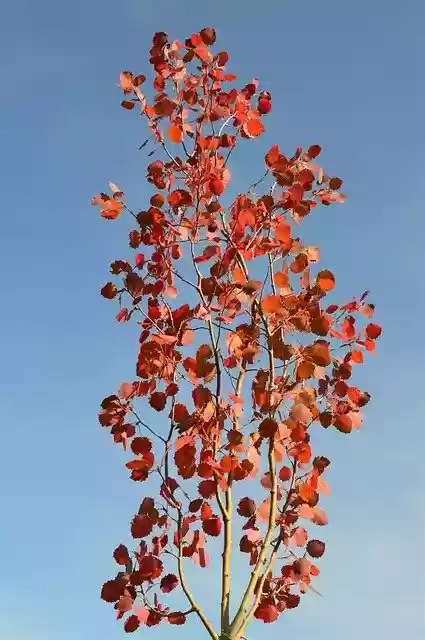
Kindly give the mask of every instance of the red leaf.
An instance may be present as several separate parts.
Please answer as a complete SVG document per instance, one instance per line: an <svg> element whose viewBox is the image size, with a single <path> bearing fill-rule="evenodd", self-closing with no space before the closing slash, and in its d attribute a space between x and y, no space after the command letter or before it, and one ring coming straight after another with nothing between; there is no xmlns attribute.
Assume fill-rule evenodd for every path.
<svg viewBox="0 0 425 640"><path fill-rule="evenodd" d="M129 310L125 308L122 308L118 314L117 313L116 320L119 322L124 322L128 320L129 318Z"/></svg>
<svg viewBox="0 0 425 640"><path fill-rule="evenodd" d="M203 520L202 525L204 532L211 536L216 537L220 535L221 530L222 526L221 520L218 516L214 516L206 520Z"/></svg>
<svg viewBox="0 0 425 640"><path fill-rule="evenodd" d="M193 500L189 503L189 511L192 513L196 513L201 507L203 503L202 497L197 499Z"/></svg>
<svg viewBox="0 0 425 640"><path fill-rule="evenodd" d="M123 209L122 203L118 200L103 193L102 193L92 198L91 203L93 205L99 205L100 209L101 216L106 219L116 219L122 213Z"/></svg>
<svg viewBox="0 0 425 640"><path fill-rule="evenodd" d="M151 451L152 447L152 442L146 437L135 437L131 443L131 449L135 455L140 455L145 453Z"/></svg>
<svg viewBox="0 0 425 640"><path fill-rule="evenodd" d="M237 510L238 514L243 517L248 518L254 515L256 510L256 506L254 500L248 497L241 499L238 505Z"/></svg>
<svg viewBox="0 0 425 640"><path fill-rule="evenodd" d="M309 147L307 153L310 157L310 158L314 158L318 156L321 152L322 151L322 147L319 145L313 145Z"/></svg>
<svg viewBox="0 0 425 640"><path fill-rule="evenodd" d="M201 481L198 486L198 489L199 493L203 498L208 499L214 495L215 495L216 487L216 481L214 480L210 480L206 479L206 480Z"/></svg>
<svg viewBox="0 0 425 640"><path fill-rule="evenodd" d="M208 186L208 187L212 194L219 196L224 192L224 182L218 178L214 178L209 181Z"/></svg>
<svg viewBox="0 0 425 640"><path fill-rule="evenodd" d="M213 512L211 506L207 503L203 502L201 509L201 519L203 520L207 520L213 517Z"/></svg>
<svg viewBox="0 0 425 640"><path fill-rule="evenodd" d="M136 515L133 520L131 526L131 534L133 538L143 538L148 536L152 531L153 527L153 523L151 519L146 515Z"/></svg>
<svg viewBox="0 0 425 640"><path fill-rule="evenodd" d="M115 285L111 282L107 282L101 290L101 295L107 299L112 299L116 297L117 293L117 289Z"/></svg>
<svg viewBox="0 0 425 640"><path fill-rule="evenodd" d="M173 414L173 420L178 423L182 423L189 419L189 413L186 406L180 403L176 403L174 407ZM189 439L191 440L191 438L189 435ZM179 445L183 447L183 444Z"/></svg>
<svg viewBox="0 0 425 640"><path fill-rule="evenodd" d="M331 314L338 310L339 308L339 306L334 304L335 305L331 305L326 309L326 313Z"/></svg>
<svg viewBox="0 0 425 640"><path fill-rule="evenodd" d="M212 58L212 54L211 53L206 46L199 46L194 49L194 53L203 61L205 62L209 62Z"/></svg>
<svg viewBox="0 0 425 640"><path fill-rule="evenodd" d="M278 428L278 424L275 419L271 418L265 418L259 425L258 431L261 437L266 438L271 438L275 436L277 432Z"/></svg>
<svg viewBox="0 0 425 640"><path fill-rule="evenodd" d="M151 580L157 578L161 575L162 571L162 563L159 559L152 555L145 555L140 559L139 564L139 570L132 574L134 577L134 573L138 573L136 582L140 584L144 581Z"/></svg>
<svg viewBox="0 0 425 640"><path fill-rule="evenodd" d="M170 383L167 387L165 391L165 394L167 397L174 396L178 393L179 388L177 384L175 383Z"/></svg>
<svg viewBox="0 0 425 640"><path fill-rule="evenodd" d="M162 392L155 392L151 394L149 401L150 406L159 412L163 410L164 409L166 405L167 399L166 395Z"/></svg>
<svg viewBox="0 0 425 640"><path fill-rule="evenodd" d="M135 632L139 627L140 623L139 619L137 615L132 615L125 621L124 626L124 631L127 633Z"/></svg>
<svg viewBox="0 0 425 640"><path fill-rule="evenodd" d="M153 464L154 460L154 456L152 452L147 451L142 453L140 458L131 461L126 463L126 467L131 470L132 470L134 475L133 479L138 480L144 480L148 477L148 472L151 468Z"/></svg>
<svg viewBox="0 0 425 640"><path fill-rule="evenodd" d="M206 27L208 28L203 28L200 32L200 37L205 45L210 46L214 44L216 40L216 33L215 29L211 27Z"/></svg>
<svg viewBox="0 0 425 640"><path fill-rule="evenodd" d="M185 624L186 620L186 616L181 612L173 612L168 614L168 621L170 624L177 625L181 625Z"/></svg>
<svg viewBox="0 0 425 640"><path fill-rule="evenodd" d="M297 273L302 273L308 266L308 258L306 254L304 253L300 253L291 264L290 266L290 270L294 273L299 274Z"/></svg>
<svg viewBox="0 0 425 640"><path fill-rule="evenodd" d="M126 546L122 544L121 543L114 551L113 556L118 565L127 565L130 560L130 558L128 550Z"/></svg>
<svg viewBox="0 0 425 640"><path fill-rule="evenodd" d="M278 145L275 145L270 148L265 157L265 161L268 166L272 167L279 161L281 154L280 155L280 150Z"/></svg>
<svg viewBox="0 0 425 640"><path fill-rule="evenodd" d="M284 482L289 481L292 477L292 471L289 467L285 466L284 466L280 469L279 474L279 479Z"/></svg>
<svg viewBox="0 0 425 640"><path fill-rule="evenodd" d="M312 320L311 325L311 331L317 335L322 336L326 336L329 332L331 325L331 320L326 316L322 314Z"/></svg>
<svg viewBox="0 0 425 640"><path fill-rule="evenodd" d="M347 434L352 432L353 426L352 420L349 414L343 414L341 415L337 415L334 423L337 429L341 432Z"/></svg>
<svg viewBox="0 0 425 640"><path fill-rule="evenodd" d="M109 602L116 602L121 596L124 592L126 585L126 580L116 579L105 582L102 587L101 593L101 597L104 601Z"/></svg>
<svg viewBox="0 0 425 640"><path fill-rule="evenodd" d="M257 105L258 110L261 115L264 115L270 112L272 105L271 100L262 96L258 101L258 107Z"/></svg>
<svg viewBox="0 0 425 640"><path fill-rule="evenodd" d="M254 612L254 618L261 620L265 623L271 623L277 620L279 615L277 608L272 604L263 604L261 602Z"/></svg>
<svg viewBox="0 0 425 640"><path fill-rule="evenodd" d="M317 540L310 540L308 543L306 548L308 553L311 557L318 558L322 557L325 551L325 543L321 541Z"/></svg>
<svg viewBox="0 0 425 640"><path fill-rule="evenodd" d="M369 323L366 327L365 331L368 338L374 340L378 338L381 334L382 332L382 328L378 325L373 323Z"/></svg>
<svg viewBox="0 0 425 640"><path fill-rule="evenodd" d="M302 577L309 576L311 567L311 562L305 558L302 558L295 560L293 564L293 570L296 575Z"/></svg>
<svg viewBox="0 0 425 640"><path fill-rule="evenodd" d="M205 248L201 256L196 257L194 260L195 263L199 263L207 261L209 261L211 258L220 254L220 250L218 246L216 245L212 245L205 247Z"/></svg>
<svg viewBox="0 0 425 640"><path fill-rule="evenodd" d="M117 603L117 610L123 613L127 612L132 610L133 604L133 600L130 596L126 595L122 595Z"/></svg>
<svg viewBox="0 0 425 640"><path fill-rule="evenodd" d="M341 187L343 183L342 179L341 179L337 177L332 177L329 181L329 187L333 190L337 190Z"/></svg>
<svg viewBox="0 0 425 640"><path fill-rule="evenodd" d="M166 574L161 580L160 584L160 588L163 593L168 593L175 589L178 586L179 582L178 577L173 574Z"/></svg>

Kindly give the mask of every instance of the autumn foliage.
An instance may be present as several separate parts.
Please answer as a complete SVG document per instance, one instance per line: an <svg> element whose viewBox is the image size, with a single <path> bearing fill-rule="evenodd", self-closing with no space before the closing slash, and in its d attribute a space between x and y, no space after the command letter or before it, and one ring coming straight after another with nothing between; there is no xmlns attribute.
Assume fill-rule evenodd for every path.
<svg viewBox="0 0 425 640"><path fill-rule="evenodd" d="M329 460L311 449L316 432L327 428L347 434L361 426L363 409L371 397L351 382L356 366L373 353L382 328L373 322L374 305L367 301L367 293L338 305L331 298L336 276L326 268L318 269L319 248L305 245L298 236L298 224L319 206L343 202L342 179L327 175L316 162L322 148L316 144L286 156L276 144L266 153L259 179L242 193L231 197L230 163L236 145L250 145L262 134L272 111L272 98L254 79L240 88L232 87L237 78L226 70L229 54L213 51L216 35L209 27L181 42L169 40L165 33L155 33L149 58L153 69L153 89L143 90L147 78L124 71L120 78L124 109L139 111L151 133L141 152L149 155L146 178L151 195L143 210L133 210L116 184L92 199L104 219L113 220L124 214L134 223L128 241L133 254L110 264L113 280L102 286L103 297L119 302L118 323L136 322L140 331L135 377L102 401L99 421L128 454L127 469L132 482L147 483L153 495L142 498L129 528L135 549L119 544L113 553L118 573L102 586L101 597L113 605L127 632L159 624L183 625L190 614L197 615L212 638L240 639L252 617L267 623L276 621L286 610L296 608L319 572L316 562L325 553L325 543L315 537L328 519L318 500L329 491L325 478ZM210 545L221 546L221 599L217 603L218 625L215 629L187 584L185 566L192 561L208 572ZM231 605L231 554L241 552L250 568L243 596ZM187 605L178 612L167 604L168 594L178 588Z"/></svg>

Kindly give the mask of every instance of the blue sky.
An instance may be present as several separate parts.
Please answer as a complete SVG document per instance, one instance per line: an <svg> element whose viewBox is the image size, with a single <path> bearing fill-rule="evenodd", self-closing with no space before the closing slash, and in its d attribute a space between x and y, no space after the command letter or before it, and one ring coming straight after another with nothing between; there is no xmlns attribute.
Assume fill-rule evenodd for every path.
<svg viewBox="0 0 425 640"><path fill-rule="evenodd" d="M1 509L0 636L12 640L115 640L124 637L121 625L114 622L112 608L98 600L99 585L115 570L109 554L124 536L141 490L129 483L122 456L96 422L99 401L134 373L134 330L114 324L114 309L98 296L99 287L108 279L108 263L126 252L124 225L103 223L87 202L112 179L126 191L130 201L141 207L147 194L143 181L145 157L135 149L145 133L137 116L119 109L118 73L124 69L144 72L152 32L163 29L179 39L205 26L216 26L221 47L230 51L233 70L246 82L255 74L274 96L267 136L234 166L233 179L241 189L260 174L264 149L276 142L289 154L297 145L322 144L324 167L344 178L349 199L344 206L317 210L301 236L321 245L323 263L337 273L339 293L346 298L370 288L384 331L377 354L358 374L358 383L373 392L364 429L348 439L337 433L324 440L322 453L332 457L332 496L327 501L330 522L326 536L328 547L319 584L323 598L308 596L300 608L266 629L271 640L285 633L326 640L384 637L419 637L424 631L424 477L420 467L424 457L423 330L423 153L424 146L423 29L425 10L422 0L324 1L246 3L217 1L206 7L202 3L98 0L59 3L48 0L16 0L3 9L0 41L2 68L0 91L3 200L0 246L3 279L1 333L2 444L0 454ZM193 572L192 583L200 599L215 581ZM176 638L199 637L199 629L194 624L173 633ZM256 622L248 635L250 639L265 631ZM165 630L150 630L155 638Z"/></svg>

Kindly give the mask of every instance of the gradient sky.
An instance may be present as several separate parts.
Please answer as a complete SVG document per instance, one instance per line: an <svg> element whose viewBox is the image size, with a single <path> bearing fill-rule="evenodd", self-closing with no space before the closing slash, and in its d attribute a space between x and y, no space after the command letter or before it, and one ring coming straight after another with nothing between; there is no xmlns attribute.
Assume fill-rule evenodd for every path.
<svg viewBox="0 0 425 640"><path fill-rule="evenodd" d="M0 237L2 272L1 352L2 440L0 455L1 508L0 637L9 640L114 640L125 637L121 625L115 622L112 608L99 600L99 585L115 571L110 551L123 539L143 488L129 483L122 456L96 422L99 401L134 373L135 343L132 328L114 323L114 308L97 293L108 277L108 262L126 253L123 223L107 224L87 203L112 180L122 187L135 207L143 207L147 193L143 180L146 157L136 150L146 131L136 115L120 109L119 70L145 71L152 32L163 29L179 40L205 26L216 26L220 47L231 51L231 68L244 83L254 75L273 93L273 112L268 121L268 133L233 170L234 183L241 189L262 171L264 150L276 141L289 155L297 145L321 144L324 148L322 165L345 180L347 204L314 211L302 237L321 245L323 265L337 272L338 291L345 300L370 288L384 331L376 356L358 371L356 381L373 393L363 430L349 437L330 433L321 452L332 458L332 496L325 501L330 520L326 533L328 550L317 585L324 597L306 596L301 607L265 629L255 622L247 635L250 640L267 631L271 640L292 636L322 640L422 637L424 630L424 475L420 468L424 457L423 325L424 240L423 169L424 136L423 33L425 6L422 0L292 1L215 1L208 7L200 2L81 0L57 3L52 0L16 0L3 5L0 42L2 66L1 101L2 227ZM194 622L182 629L145 630L154 637L197 638L203 633ZM202 601L210 600L214 580L191 571L192 587Z"/></svg>

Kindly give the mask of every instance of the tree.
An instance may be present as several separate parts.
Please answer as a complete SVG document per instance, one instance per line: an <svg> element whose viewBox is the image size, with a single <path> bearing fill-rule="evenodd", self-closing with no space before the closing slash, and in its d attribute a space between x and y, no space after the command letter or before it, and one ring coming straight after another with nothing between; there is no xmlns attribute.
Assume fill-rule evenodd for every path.
<svg viewBox="0 0 425 640"><path fill-rule="evenodd" d="M125 213L135 220L128 242L136 255L111 263L111 272L120 282L107 282L101 292L106 299L119 299L118 323L136 320L140 328L136 381L122 383L118 393L103 399L99 421L131 456L126 465L134 482L148 481L153 497L144 497L131 523L131 537L138 542L135 551L120 543L113 554L120 571L102 586L101 597L114 606L128 633L143 625L184 624L188 615L197 615L212 639L240 640L253 616L267 623L276 621L285 610L295 608L319 571L315 561L324 554L326 544L308 533L306 524L327 525L327 515L318 505L320 495L329 491L324 475L331 461L312 452L312 440L320 429L336 429L345 435L358 428L370 395L351 384L352 371L374 348L382 329L372 321L374 305L366 301L368 293L341 305L324 302L336 283L332 271L317 268L319 250L296 237L296 226L317 206L343 202L342 179L326 175L316 162L322 148L316 144L287 157L275 145L266 153L263 175L243 193L225 201L231 188L229 164L237 144L249 144L261 135L272 107L271 94L260 90L256 78L241 89L230 88L237 77L227 72L228 52L211 52L217 36L210 27L182 42L170 42L165 33L155 33L149 59L154 69L153 100L141 91L146 78L126 71L120 77L124 109L139 109L152 134L141 148L152 147L146 179L153 191L148 207L136 213L127 205L122 190L110 182L111 195L102 193L92 198L104 219L113 220ZM208 548L221 546L221 578L220 625L216 631L189 589L185 571L186 562L196 562L202 569L209 565ZM250 567L245 591L231 610L231 556L237 545ZM182 611L167 605L168 593L178 588L187 603ZM148 408L160 419L146 417Z"/></svg>

